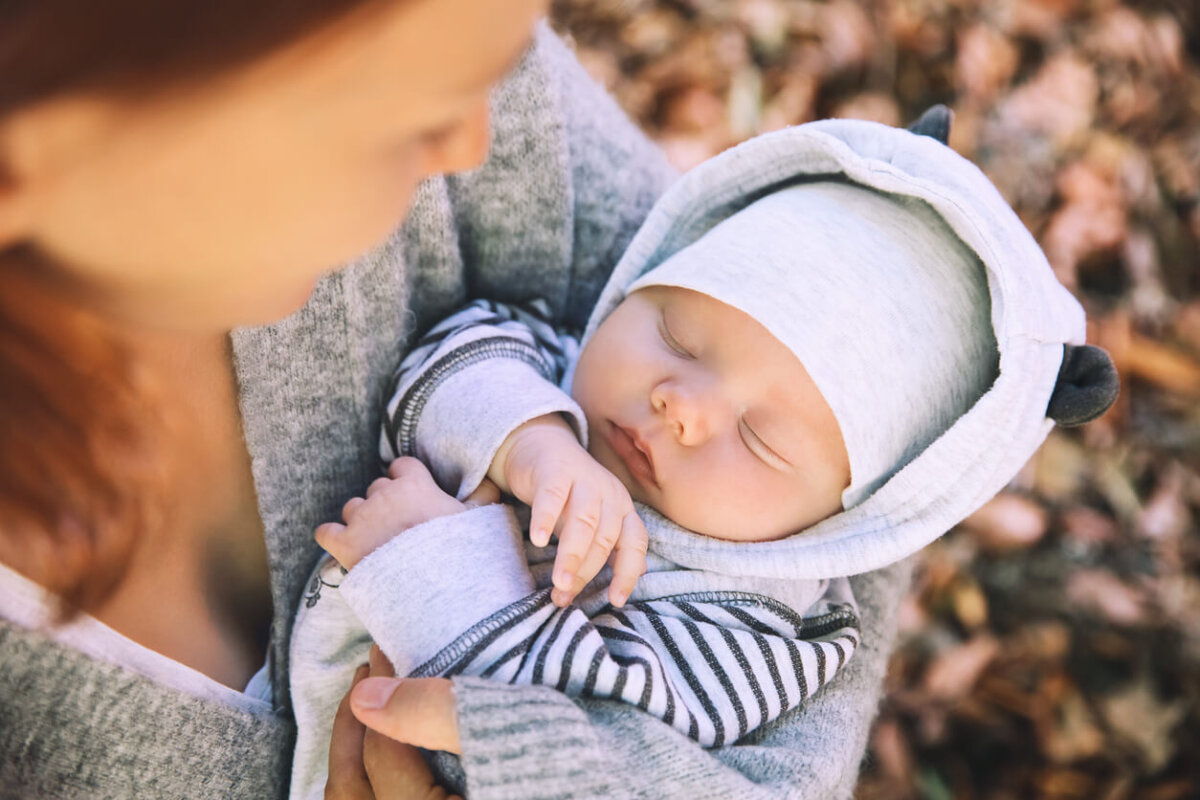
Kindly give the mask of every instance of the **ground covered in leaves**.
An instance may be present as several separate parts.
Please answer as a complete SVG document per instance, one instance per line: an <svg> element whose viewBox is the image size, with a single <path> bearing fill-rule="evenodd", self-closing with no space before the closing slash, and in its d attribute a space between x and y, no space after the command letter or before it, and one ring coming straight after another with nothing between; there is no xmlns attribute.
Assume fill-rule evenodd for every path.
<svg viewBox="0 0 1200 800"><path fill-rule="evenodd" d="M950 145L983 167L1040 242L1057 274L1089 311L1089 340L1108 349L1122 374L1122 396L1112 412L1079 430L1057 430L1007 491L924 553L902 612L902 628L857 800L916 798L1171 800L1200 797L1200 264L1200 5L1193 0L827 0L556 0L551 17L587 67L683 169L759 132L829 116L859 117L903 125L932 103L944 102L956 112Z"/></svg>

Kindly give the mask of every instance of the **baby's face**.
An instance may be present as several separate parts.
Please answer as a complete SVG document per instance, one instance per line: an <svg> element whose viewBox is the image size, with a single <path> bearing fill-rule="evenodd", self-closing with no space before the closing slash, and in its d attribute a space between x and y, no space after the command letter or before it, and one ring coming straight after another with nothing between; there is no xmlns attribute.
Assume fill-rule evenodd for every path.
<svg viewBox="0 0 1200 800"><path fill-rule="evenodd" d="M651 287L630 294L602 324L580 356L571 391L589 421L591 454L623 482L632 496L692 531L723 539L757 541L781 538L840 511L842 492L850 483L848 454L832 411L797 358L759 323L741 311L702 294L673 287Z"/></svg>

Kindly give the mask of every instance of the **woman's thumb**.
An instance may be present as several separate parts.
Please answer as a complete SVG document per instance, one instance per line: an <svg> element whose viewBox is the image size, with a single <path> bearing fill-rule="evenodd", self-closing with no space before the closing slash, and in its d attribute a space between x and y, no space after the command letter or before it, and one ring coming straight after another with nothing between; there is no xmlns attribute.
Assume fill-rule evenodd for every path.
<svg viewBox="0 0 1200 800"><path fill-rule="evenodd" d="M443 678L424 678L406 679L371 677L359 682L350 693L351 709L355 717L368 727L394 740L431 750L441 750L458 753L460 748L451 681Z"/></svg>

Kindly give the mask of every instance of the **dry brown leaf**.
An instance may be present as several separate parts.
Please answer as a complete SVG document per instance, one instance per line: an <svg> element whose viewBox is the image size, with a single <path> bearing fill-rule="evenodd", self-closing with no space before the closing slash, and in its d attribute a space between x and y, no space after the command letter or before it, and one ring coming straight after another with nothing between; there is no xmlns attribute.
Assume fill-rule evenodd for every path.
<svg viewBox="0 0 1200 800"><path fill-rule="evenodd" d="M1127 367L1132 375L1155 385L1167 391L1187 397L1200 397L1200 362L1184 353L1154 340L1133 332L1126 355Z"/></svg>
<svg viewBox="0 0 1200 800"><path fill-rule="evenodd" d="M1175 334L1186 342L1195 355L1200 355L1200 300L1195 300L1185 305L1175 316L1173 327Z"/></svg>
<svg viewBox="0 0 1200 800"><path fill-rule="evenodd" d="M942 701L952 701L967 695L977 682L984 671L1000 652L999 640L989 634L980 633L966 643L946 649L936 656L925 672L923 683L925 689L931 698Z"/></svg>
<svg viewBox="0 0 1200 800"><path fill-rule="evenodd" d="M1078 496L1087 479L1089 471L1089 456L1078 440L1059 429L1054 429L1036 453L1032 461L1034 467L1033 483L1037 494L1053 503L1064 503Z"/></svg>
<svg viewBox="0 0 1200 800"><path fill-rule="evenodd" d="M1096 255L1116 249L1122 244L1127 234L1127 221L1125 208L1120 192L1093 167L1082 162L1074 162L1061 171L1056 182L1059 192L1065 203L1052 217L1042 237L1042 243L1048 259L1060 280L1069 287L1075 286L1080 263Z"/></svg>
<svg viewBox="0 0 1200 800"><path fill-rule="evenodd" d="M997 113L1005 129L1016 132L1035 132L1049 136L1060 150L1081 141L1091 129L1099 92L1099 84L1092 66L1074 53L1068 51L1054 57L1045 63L1032 79L1016 89L1001 101Z"/></svg>
<svg viewBox="0 0 1200 800"><path fill-rule="evenodd" d="M1163 470L1161 479L1135 520L1135 529L1142 537L1163 541L1176 541L1193 528L1191 515L1188 504L1183 496L1184 488L1184 472L1178 464L1172 463Z"/></svg>
<svg viewBox="0 0 1200 800"><path fill-rule="evenodd" d="M708 87L701 85L693 85L673 94L664 101L663 119L664 131L674 134L694 134L708 131L725 123L726 115L726 106L720 97Z"/></svg>
<svg viewBox="0 0 1200 800"><path fill-rule="evenodd" d="M959 33L954 76L970 101L978 103L988 102L1002 89L1007 87L1019 65L1019 51L1007 37L986 23L978 23Z"/></svg>
<svg viewBox="0 0 1200 800"><path fill-rule="evenodd" d="M773 57L786 47L790 16L788 6L781 0L738 0L735 13L738 19L746 29L756 50L768 57Z"/></svg>
<svg viewBox="0 0 1200 800"><path fill-rule="evenodd" d="M1118 529L1116 522L1112 518L1089 507L1076 507L1064 511L1061 518L1063 535L1072 541L1091 546L1106 544L1114 541L1117 537Z"/></svg>
<svg viewBox="0 0 1200 800"><path fill-rule="evenodd" d="M720 152L721 146L710 137L706 135L666 135L656 140L667 159L674 167L682 172L689 170Z"/></svg>
<svg viewBox="0 0 1200 800"><path fill-rule="evenodd" d="M1097 615L1114 624L1129 626L1142 624L1148 619L1144 593L1120 580L1115 574L1108 570L1097 568L1076 571L1068 575L1066 583L1066 596L1069 603L1079 610Z"/></svg>
<svg viewBox="0 0 1200 800"><path fill-rule="evenodd" d="M763 131L777 130L790 125L799 124L813 119L815 102L820 85L815 77L805 73L789 71L783 78L783 82L779 89L767 102L763 111L761 124Z"/></svg>
<svg viewBox="0 0 1200 800"><path fill-rule="evenodd" d="M683 22L675 12L663 9L654 9L632 16L621 28L621 39L626 47L644 56L653 56L665 52L681 39Z"/></svg>
<svg viewBox="0 0 1200 800"><path fill-rule="evenodd" d="M878 39L874 24L861 3L850 0L834 0L834 2L819 7L818 22L821 42L828 68L832 72L863 66L870 61L876 50Z"/></svg>
<svg viewBox="0 0 1200 800"><path fill-rule="evenodd" d="M1046 715L1038 726L1039 738L1042 751L1055 763L1069 763L1096 755L1105 747L1105 735L1096 722L1083 697L1076 691L1072 690L1063 697L1052 714Z"/></svg>
<svg viewBox="0 0 1200 800"><path fill-rule="evenodd" d="M895 788L903 793L910 790L913 785L913 754L902 727L895 718L883 717L875 726L872 734L871 747L872 754L879 766L881 772Z"/></svg>
<svg viewBox="0 0 1200 800"><path fill-rule="evenodd" d="M1048 523L1046 511L1034 501L1022 496L1005 492L998 495L972 514L962 524L968 529L984 551L992 553L1004 553L1027 548L1041 540L1046 532Z"/></svg>
<svg viewBox="0 0 1200 800"><path fill-rule="evenodd" d="M1037 38L1048 38L1058 33L1064 26L1065 20L1079 9L1082 0L1008 0L1001 4L1006 22L1006 28L1017 34Z"/></svg>
<svg viewBox="0 0 1200 800"><path fill-rule="evenodd" d="M896 126L900 124L900 110L894 98L889 94L873 92L868 92L851 97L835 106L831 115L837 118L863 119L882 123L887 125Z"/></svg>
<svg viewBox="0 0 1200 800"><path fill-rule="evenodd" d="M974 630L980 628L988 622L988 607L986 597L977 583L973 579L965 578L954 585L951 591L951 601L956 617L967 630Z"/></svg>
<svg viewBox="0 0 1200 800"><path fill-rule="evenodd" d="M1097 777L1079 769L1069 769L1053 768L1040 771L1037 776L1038 797L1056 800L1095 800L1098 781Z"/></svg>
<svg viewBox="0 0 1200 800"><path fill-rule="evenodd" d="M1115 736L1135 748L1146 771L1151 774L1158 772L1174 755L1176 746L1173 731L1186 714L1187 702L1180 700L1162 702L1145 676L1120 691L1101 699L1100 708L1105 719Z"/></svg>

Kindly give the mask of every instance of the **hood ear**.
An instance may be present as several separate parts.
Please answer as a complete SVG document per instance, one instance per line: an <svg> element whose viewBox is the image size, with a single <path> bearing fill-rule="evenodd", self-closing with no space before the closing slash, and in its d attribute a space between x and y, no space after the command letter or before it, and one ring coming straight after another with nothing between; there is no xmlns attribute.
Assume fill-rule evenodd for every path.
<svg viewBox="0 0 1200 800"><path fill-rule="evenodd" d="M909 125L908 130L913 133L931 137L948 146L948 139L953 116L953 112L946 106L942 104L937 104L924 111L916 121Z"/></svg>
<svg viewBox="0 0 1200 800"><path fill-rule="evenodd" d="M1054 391L1048 404L1046 415L1060 425L1066 427L1080 425L1097 418L1109 409L1116 400L1119 389L1119 377L1111 359L1104 349L1090 345L1079 346L1064 344L1064 354Z"/></svg>

